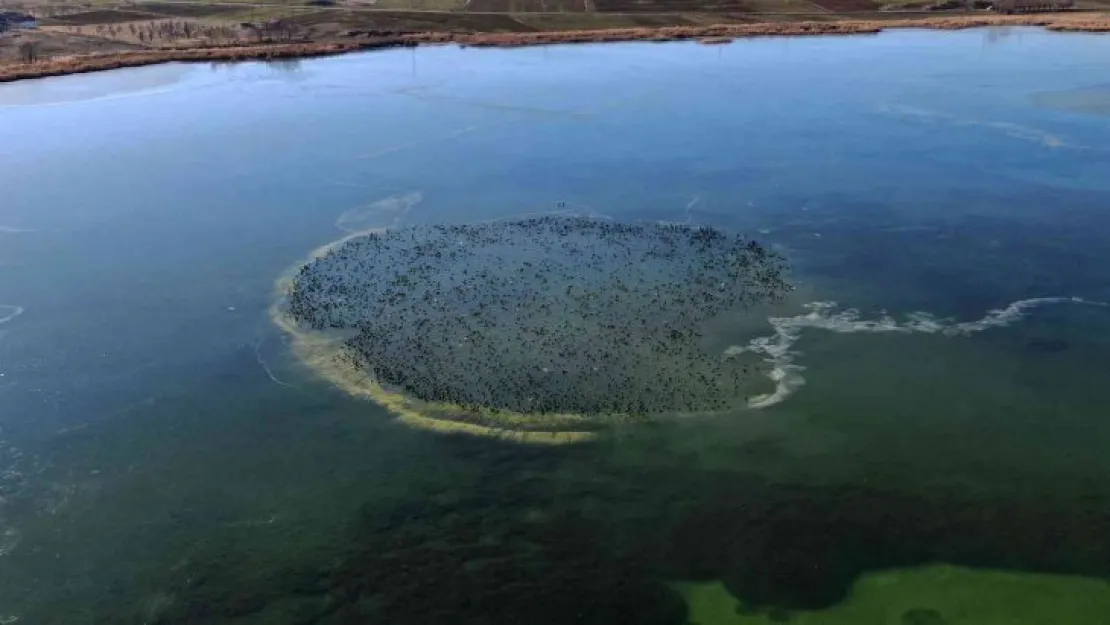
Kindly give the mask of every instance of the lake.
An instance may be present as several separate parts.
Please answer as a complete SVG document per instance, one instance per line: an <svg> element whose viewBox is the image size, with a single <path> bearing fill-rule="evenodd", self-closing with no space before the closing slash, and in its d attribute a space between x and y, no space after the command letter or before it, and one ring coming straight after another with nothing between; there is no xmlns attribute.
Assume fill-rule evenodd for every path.
<svg viewBox="0 0 1110 625"><path fill-rule="evenodd" d="M546 623L994 625L1098 623L1110 612L1110 368L1110 36L995 27L957 32L897 31L871 36L751 39L722 46L638 43L504 49L419 48L270 64L166 65L0 85L0 623L466 624ZM611 427L589 440L553 446L417 427L320 374L272 317L280 280L319 247L365 229L469 223L557 213L628 223L675 223L746 234L785 258L794 289L781 301L718 320L719 346L762 363L750 380L758 393L748 406L709 415L679 414Z"/></svg>

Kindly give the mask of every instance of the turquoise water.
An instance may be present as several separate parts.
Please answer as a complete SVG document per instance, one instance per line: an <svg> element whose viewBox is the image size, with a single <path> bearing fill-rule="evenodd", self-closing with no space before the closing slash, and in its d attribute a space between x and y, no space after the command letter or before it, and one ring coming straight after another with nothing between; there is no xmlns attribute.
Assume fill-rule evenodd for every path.
<svg viewBox="0 0 1110 625"><path fill-rule="evenodd" d="M29 623L382 623L655 622L1104 623L1110 540L1105 534L1110 498L1110 392L1104 383L1109 358L1110 124L1105 114L1110 38L1016 29L748 40L724 46L630 44L497 50L426 48L268 65L169 65L0 86L0 567L0 618ZM768 358L783 380L759 379L766 405L712 418L675 418L619 431L588 444L544 448L410 429L370 402L346 395L300 361L268 315L277 278L316 247L363 228L493 219L558 209L625 220L666 220L748 233L788 257L797 289L785 303L721 321L721 342ZM959 605L945 581L967 574L1002 599ZM1069 607L1014 608L1039 590ZM1010 607L1018 616L978 613L984 605Z"/></svg>

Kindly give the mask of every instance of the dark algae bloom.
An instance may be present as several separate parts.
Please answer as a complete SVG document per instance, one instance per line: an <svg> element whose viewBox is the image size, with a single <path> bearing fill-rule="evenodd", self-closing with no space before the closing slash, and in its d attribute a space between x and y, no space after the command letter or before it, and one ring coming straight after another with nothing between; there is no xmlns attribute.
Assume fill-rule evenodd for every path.
<svg viewBox="0 0 1110 625"><path fill-rule="evenodd" d="M715 352L705 346L704 325L716 316L777 298L788 290L781 258L753 241L712 228L656 223L625 223L582 217L547 216L476 224L419 226L370 232L344 240L302 266L288 287L286 313L302 330L347 332L335 356L349 384L361 376L370 395L414 417L502 430L587 432L609 419L636 419L667 412L712 412L744 406L745 378L751 363Z"/></svg>

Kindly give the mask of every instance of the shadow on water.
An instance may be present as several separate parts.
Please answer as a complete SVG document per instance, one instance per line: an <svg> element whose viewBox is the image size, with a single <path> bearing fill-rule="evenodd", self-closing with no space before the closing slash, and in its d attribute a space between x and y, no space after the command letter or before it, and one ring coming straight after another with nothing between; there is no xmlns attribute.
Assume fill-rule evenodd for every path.
<svg viewBox="0 0 1110 625"><path fill-rule="evenodd" d="M214 544L209 558L174 572L173 601L166 604L157 623L271 622L331 625L361 623L418 624L455 623L634 623L685 625L689 617L682 598L667 582L678 580L722 580L730 593L742 599L747 612L785 620L791 611L826 608L844 600L856 579L867 571L940 562L972 567L1110 577L1110 511L1104 498L1055 501L913 495L866 488L781 485L750 476L670 466L649 470L597 465L611 442L555 450L460 436L437 436L437 454L447 466L469 466L477 472L471 489L439 487L412 494L390 505L366 504L349 526L341 548L306 555L305 560L261 575ZM929 624L927 607L907 614ZM272 544L268 549L291 549L291 545Z"/></svg>

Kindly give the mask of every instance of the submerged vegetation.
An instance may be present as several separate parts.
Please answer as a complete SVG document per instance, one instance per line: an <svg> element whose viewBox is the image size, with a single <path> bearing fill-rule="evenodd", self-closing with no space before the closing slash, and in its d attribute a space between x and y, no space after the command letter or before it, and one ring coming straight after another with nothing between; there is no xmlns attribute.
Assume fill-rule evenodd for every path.
<svg viewBox="0 0 1110 625"><path fill-rule="evenodd" d="M276 546L293 562L281 567L267 561L264 576L257 573L259 554L217 542L171 573L171 598L161 606L156 624L256 623L433 625L608 624L619 622L653 625L761 625L766 623L924 625L992 625L1055 622L1078 625L1107 606L1110 544L1102 528L1109 522L1104 502L997 501L963 497L927 497L859 487L824 488L775 484L731 471L707 472L688 466L622 468L597 463L589 447L557 449L508 445L475 437L436 437L434 453L446 471L467 475L455 484L412 490L400 502L368 502L333 550L311 550L290 533Z"/></svg>

